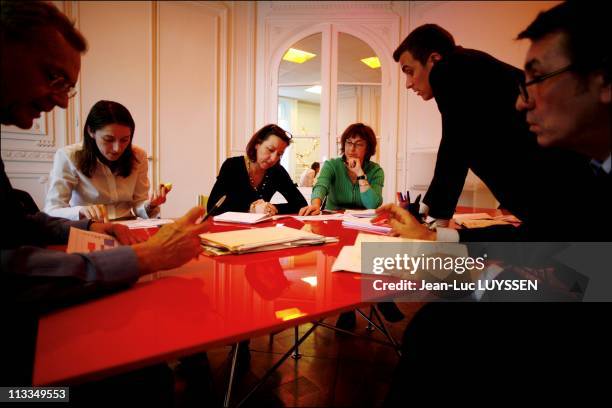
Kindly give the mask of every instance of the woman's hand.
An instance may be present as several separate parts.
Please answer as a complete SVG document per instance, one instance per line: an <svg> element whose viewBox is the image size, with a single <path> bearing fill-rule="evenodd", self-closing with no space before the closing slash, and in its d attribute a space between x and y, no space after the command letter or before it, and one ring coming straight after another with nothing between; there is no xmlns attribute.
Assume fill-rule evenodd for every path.
<svg viewBox="0 0 612 408"><path fill-rule="evenodd" d="M254 213L264 213L273 216L277 214L278 210L276 206L270 203L263 200L264 199L259 199L252 203L251 203L250 207L249 212Z"/></svg>
<svg viewBox="0 0 612 408"><path fill-rule="evenodd" d="M96 205L85 206L81 207L79 211L80 219L85 218L104 223L108 223L109 221L106 205L102 204L94 204Z"/></svg>
<svg viewBox="0 0 612 408"><path fill-rule="evenodd" d="M316 215L320 215L321 211L320 205L314 203L312 204L301 208L298 215L301 216Z"/></svg>
<svg viewBox="0 0 612 408"><path fill-rule="evenodd" d="M166 197L173 185L167 182L166 184L160 184L159 188L156 192L155 189L150 199L150 207L153 209L166 202Z"/></svg>
<svg viewBox="0 0 612 408"><path fill-rule="evenodd" d="M360 176L364 174L361 161L359 158L350 157L346 157L346 165L348 170L356 176Z"/></svg>

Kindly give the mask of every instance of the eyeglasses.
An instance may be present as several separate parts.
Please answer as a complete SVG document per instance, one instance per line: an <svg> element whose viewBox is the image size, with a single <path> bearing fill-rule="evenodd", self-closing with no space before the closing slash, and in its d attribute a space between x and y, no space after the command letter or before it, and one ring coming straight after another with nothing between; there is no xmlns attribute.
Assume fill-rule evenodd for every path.
<svg viewBox="0 0 612 408"><path fill-rule="evenodd" d="M365 148L366 144L364 143L356 142L352 142L348 140L346 140L345 143L345 147L349 148L354 147L352 148L358 149Z"/></svg>
<svg viewBox="0 0 612 408"><path fill-rule="evenodd" d="M74 86L72 86L64 76L60 74L51 74L50 77L50 82L47 84L54 94L59 95L66 94L67 98L69 99L75 96L77 92Z"/></svg>
<svg viewBox="0 0 612 408"><path fill-rule="evenodd" d="M524 103L529 103L529 96L528 92L527 87L544 81L545 80L560 74L571 70L574 68L574 64L569 64L569 65L544 75L538 76L529 81L525 82L524 78L519 79L518 84L520 95Z"/></svg>
<svg viewBox="0 0 612 408"><path fill-rule="evenodd" d="M279 133L283 133L289 138L287 139L292 139L293 137L293 135L289 132L285 130L279 126L274 124L270 124L268 127L270 131L276 132Z"/></svg>

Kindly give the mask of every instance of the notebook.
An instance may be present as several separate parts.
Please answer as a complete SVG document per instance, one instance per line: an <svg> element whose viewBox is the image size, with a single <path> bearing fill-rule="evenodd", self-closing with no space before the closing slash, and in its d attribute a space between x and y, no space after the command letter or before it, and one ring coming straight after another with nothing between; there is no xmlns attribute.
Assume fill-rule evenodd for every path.
<svg viewBox="0 0 612 408"><path fill-rule="evenodd" d="M256 228L212 233L206 233L200 235L201 240L204 247L209 247L216 248L217 251L212 250L208 252L216 255L220 255L225 253L240 254L244 253L282 249L300 246L324 244L330 242L337 242L338 238L331 238L305 231L283 226L278 226L274 227Z"/></svg>

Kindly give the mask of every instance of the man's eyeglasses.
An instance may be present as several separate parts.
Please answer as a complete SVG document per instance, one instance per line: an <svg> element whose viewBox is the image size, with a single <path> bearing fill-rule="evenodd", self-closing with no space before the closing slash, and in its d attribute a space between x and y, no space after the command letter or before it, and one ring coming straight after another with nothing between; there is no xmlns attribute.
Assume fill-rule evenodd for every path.
<svg viewBox="0 0 612 408"><path fill-rule="evenodd" d="M65 94L69 99L75 96L77 92L74 86L71 85L63 75L59 74L54 74L50 76L50 82L47 84L54 94L58 95Z"/></svg>
<svg viewBox="0 0 612 408"><path fill-rule="evenodd" d="M572 70L574 67L573 63L559 69L543 75L535 77L531 80L526 82L523 78L519 79L518 83L521 99L522 97L523 102L528 103L529 101L529 96L528 92L527 87L544 81L545 80L565 72Z"/></svg>
<svg viewBox="0 0 612 408"><path fill-rule="evenodd" d="M345 147L350 148L352 147L356 149L364 148L366 146L365 143L357 142L352 142L348 140L346 140L345 143Z"/></svg>

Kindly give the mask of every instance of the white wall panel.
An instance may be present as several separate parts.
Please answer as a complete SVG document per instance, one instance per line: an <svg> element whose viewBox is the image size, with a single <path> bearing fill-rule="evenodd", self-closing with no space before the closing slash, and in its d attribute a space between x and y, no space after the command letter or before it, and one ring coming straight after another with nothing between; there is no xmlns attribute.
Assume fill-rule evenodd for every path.
<svg viewBox="0 0 612 408"><path fill-rule="evenodd" d="M216 161L219 138L226 136L221 134L224 119L220 118L223 105L222 95L224 84L222 74L227 65L227 60L223 58L224 39L220 37L223 14L221 10L195 3L177 2L164 2L159 4L159 132L160 182L173 182L174 187L163 210L164 217L177 217L196 204L198 194L208 194L214 183L217 171Z"/></svg>
<svg viewBox="0 0 612 408"><path fill-rule="evenodd" d="M82 59L80 128L79 141L82 136L82 126L90 109L100 99L116 101L126 106L135 120L136 128L133 143L145 149L150 156L152 151L151 118L152 113L151 98L152 78L151 74L152 18L152 3L145 1L85 1L79 3L80 28L88 41L89 49Z"/></svg>

